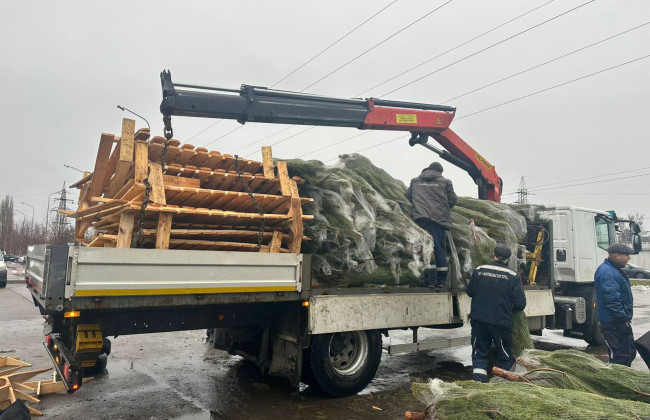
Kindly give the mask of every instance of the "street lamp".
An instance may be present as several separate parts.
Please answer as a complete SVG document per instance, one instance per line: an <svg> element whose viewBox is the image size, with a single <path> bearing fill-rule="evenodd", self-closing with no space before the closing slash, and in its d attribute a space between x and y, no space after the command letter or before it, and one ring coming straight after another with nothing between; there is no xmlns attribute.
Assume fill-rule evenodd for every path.
<svg viewBox="0 0 650 420"><path fill-rule="evenodd" d="M84 173L84 171L69 165L65 164L63 166L67 168L72 169L78 171L82 173Z"/></svg>
<svg viewBox="0 0 650 420"><path fill-rule="evenodd" d="M32 213L31 224L31 228L33 228L34 214L34 207L30 204L21 201L20 203L28 206L32 208Z"/></svg>

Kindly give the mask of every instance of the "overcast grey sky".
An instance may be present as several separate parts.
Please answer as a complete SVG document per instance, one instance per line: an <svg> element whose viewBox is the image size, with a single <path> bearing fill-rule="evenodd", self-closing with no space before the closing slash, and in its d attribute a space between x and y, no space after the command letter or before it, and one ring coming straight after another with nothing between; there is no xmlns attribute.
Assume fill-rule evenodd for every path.
<svg viewBox="0 0 650 420"><path fill-rule="evenodd" d="M19 202L34 205L37 220L45 219L48 195L82 175L63 164L91 171L102 131L119 135L122 117L133 117L115 108L120 104L147 118L155 135L162 135L159 72L169 68L175 82L232 88L245 84L272 86L327 47L332 47L274 87L280 89L343 97L372 97L427 103L444 103L458 108L451 128L492 163L505 183L503 202L515 202L520 178L524 177L534 203L575 205L650 215L650 111L650 2L646 0L597 1L541 0L488 1L484 0L282 1L184 1L112 1L108 2L3 0L0 4L0 81L0 196L13 195L16 208L31 217L31 208ZM173 117L174 136L183 143L259 159L261 145L273 145L274 157L316 159L332 163L340 153L361 152L379 166L406 183L437 156L420 147L410 148L406 132L402 139L366 149L401 136L394 132L373 132L342 142L362 132L353 129L289 127L271 124L248 124L228 135L239 123L205 119ZM453 180L458 194L476 197L476 188L467 174L443 162L446 176ZM466 95L459 96L524 71L518 75ZM136 117L137 129L147 125Z"/></svg>

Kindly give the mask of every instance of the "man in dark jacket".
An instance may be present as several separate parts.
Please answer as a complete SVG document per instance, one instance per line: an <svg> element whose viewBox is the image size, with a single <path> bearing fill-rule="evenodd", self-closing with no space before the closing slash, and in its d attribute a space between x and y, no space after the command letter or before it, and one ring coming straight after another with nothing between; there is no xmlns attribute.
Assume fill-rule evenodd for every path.
<svg viewBox="0 0 650 420"><path fill-rule="evenodd" d="M521 280L517 274L508 268L507 263L512 251L504 244L497 244L494 250L494 261L490 264L477 267L474 271L467 289L467 294L472 297L470 317L471 321L471 328L473 375L474 380L480 382L488 382L487 370L488 366L488 357L493 340L498 354L497 366L507 370L511 368L515 360L511 350L512 342L511 330L513 315L513 310L522 311L526 305L526 299L523 289Z"/></svg>
<svg viewBox="0 0 650 420"><path fill-rule="evenodd" d="M434 162L428 167L424 169L418 177L412 179L406 195L413 205L413 218L419 226L431 234L434 240L434 253L436 268L435 273L430 270L425 270L425 285L434 287L445 284L448 272L446 257L446 231L451 229L451 214L450 209L457 204L457 196L454 191L452 182L442 176L443 168L440 163Z"/></svg>
<svg viewBox="0 0 650 420"><path fill-rule="evenodd" d="M626 266L634 252L630 247L620 243L615 243L608 248L609 256L597 269L594 275L596 296L596 302L600 327L606 341L609 358L612 363L630 366L636 355L636 350L634 346L634 338L631 323L633 312L633 298L629 279L621 268Z"/></svg>

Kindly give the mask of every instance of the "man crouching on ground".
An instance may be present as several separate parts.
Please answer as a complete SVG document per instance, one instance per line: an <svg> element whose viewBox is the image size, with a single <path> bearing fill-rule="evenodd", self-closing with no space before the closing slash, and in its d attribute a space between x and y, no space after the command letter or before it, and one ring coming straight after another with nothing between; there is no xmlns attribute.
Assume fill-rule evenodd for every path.
<svg viewBox="0 0 650 420"><path fill-rule="evenodd" d="M497 244L494 250L494 258L493 263L477 267L474 271L467 289L467 294L472 297L470 317L471 323L472 356L473 368L473 380L480 382L488 382L487 370L488 366L488 357L493 340L498 353L497 366L508 371L516 361L511 351L512 343L512 329L513 310L522 311L526 306L526 299L520 277L513 271L508 268L507 262L511 255L510 249L505 244Z"/></svg>

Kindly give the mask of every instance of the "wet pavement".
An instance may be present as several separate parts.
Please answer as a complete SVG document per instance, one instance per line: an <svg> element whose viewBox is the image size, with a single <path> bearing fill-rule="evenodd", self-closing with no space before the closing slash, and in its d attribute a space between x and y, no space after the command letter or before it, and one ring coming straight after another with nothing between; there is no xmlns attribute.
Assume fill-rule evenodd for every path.
<svg viewBox="0 0 650 420"><path fill-rule="evenodd" d="M44 418L89 419L164 419L205 420L238 418L265 419L403 419L405 410L421 411L425 406L410 395L410 384L437 377L448 381L471 378L470 346L464 346L440 350L392 355L384 354L376 377L364 391L352 397L334 399L315 394L306 386L292 388L283 379L261 376L255 367L241 358L212 348L205 341L205 331L184 331L171 333L125 336L112 339L113 346L106 373L85 384L75 394L62 393L44 396L36 408L46 413ZM32 364L34 368L50 367L50 361L42 345L43 320L19 277L11 275L8 287L0 290L0 356L13 356ZM607 353L604 347L589 348L580 340L563 337L560 331L545 331L544 336L535 338L536 347L552 350L569 347L587 351L602 357ZM634 328L637 338L650 329L650 286L634 289L635 305ZM464 327L455 330L419 331L419 339L469 335L469 329ZM406 331L396 331L383 344L409 342L412 334ZM638 357L633 367L640 370L649 370ZM36 378L49 379L47 373Z"/></svg>

